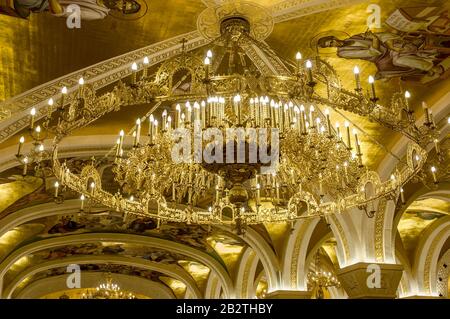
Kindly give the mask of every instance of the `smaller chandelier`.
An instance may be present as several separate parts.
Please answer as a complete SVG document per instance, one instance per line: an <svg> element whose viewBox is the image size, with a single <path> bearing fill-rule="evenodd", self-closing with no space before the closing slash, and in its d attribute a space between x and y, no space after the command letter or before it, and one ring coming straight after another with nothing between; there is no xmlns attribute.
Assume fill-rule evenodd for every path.
<svg viewBox="0 0 450 319"><path fill-rule="evenodd" d="M340 283L336 277L330 272L326 272L321 270L320 265L320 255L318 250L315 256L315 270L308 273L307 278L308 282L312 287L313 289L316 288L315 297L317 299L324 299L324 293L323 289L330 287L340 287Z"/></svg>
<svg viewBox="0 0 450 319"><path fill-rule="evenodd" d="M119 285L115 283L113 283L111 274L107 274L106 282L102 283L93 290L89 290L85 293L82 294L82 299L136 299L136 296L130 292L126 292L122 291Z"/></svg>

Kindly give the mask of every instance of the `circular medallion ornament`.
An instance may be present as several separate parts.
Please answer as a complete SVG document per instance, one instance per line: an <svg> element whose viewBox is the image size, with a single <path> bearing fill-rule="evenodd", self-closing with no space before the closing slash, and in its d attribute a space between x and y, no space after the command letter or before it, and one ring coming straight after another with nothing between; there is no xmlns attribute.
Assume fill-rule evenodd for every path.
<svg viewBox="0 0 450 319"><path fill-rule="evenodd" d="M269 36L273 29L274 22L270 12L265 8L255 3L244 1L237 1L235 2L227 2L221 5L213 7L209 7L202 12L200 14L197 20L197 27L202 36L211 40L218 38L221 34L221 22L232 17L241 17L248 21L250 25L250 33L252 37L259 41L263 40Z"/></svg>

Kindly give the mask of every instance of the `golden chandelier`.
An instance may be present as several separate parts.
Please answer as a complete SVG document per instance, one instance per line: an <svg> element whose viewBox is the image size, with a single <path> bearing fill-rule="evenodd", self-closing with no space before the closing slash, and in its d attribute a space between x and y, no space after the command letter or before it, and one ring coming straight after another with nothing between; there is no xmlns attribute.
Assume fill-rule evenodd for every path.
<svg viewBox="0 0 450 319"><path fill-rule="evenodd" d="M121 290L120 286L112 281L112 275L107 273L106 277L106 281L98 286L92 290L87 290L85 294L84 292L81 297L83 299L136 299L135 294L125 292Z"/></svg>
<svg viewBox="0 0 450 319"><path fill-rule="evenodd" d="M245 230L245 225L266 222L289 221L338 213L357 206L373 217L372 202L383 197L397 198L402 191L402 186L420 171L426 160L425 148L438 134L431 114L426 110L426 122L418 128L408 102L410 92L395 93L389 106L379 105L373 77L369 77L368 91L364 92L358 68L354 69L355 85L353 92L344 89L332 67L319 57L304 60L299 52L294 62L282 60L270 47L250 36L251 23L242 17L229 17L221 21L221 35L209 44L209 50L181 54L164 62L154 72L148 57L131 65L132 74L127 81L119 81L111 92L99 96L81 77L77 92L67 95L67 88L63 88L60 96L49 101L48 114L41 126L35 126L35 110L30 113L30 130L36 145L32 155L21 155L21 140L17 157L24 165L24 171L30 162L40 163L45 152L42 145L43 131L47 130L55 136L52 154L53 171L58 181L55 185L55 200L62 201L61 188L68 188L81 194L81 210L85 209L85 201L106 206L123 213L153 218L160 222L175 222L234 225L239 233ZM83 167L81 173L74 173L58 158L58 147L62 139L77 129L88 125L105 114L123 107L145 103L153 105L151 110L138 119L131 130L119 132L117 142L105 158L111 162L118 189L114 194L104 190L95 161ZM348 122L331 124L330 113L344 110L362 116L402 134L409 139L407 162L400 163L390 179L381 182L379 175L365 166L359 136L361 132ZM280 75L267 71L252 54L256 51L272 64ZM186 141L182 152L175 151L182 141ZM205 159L205 153L216 160ZM431 170L436 183L435 171Z"/></svg>

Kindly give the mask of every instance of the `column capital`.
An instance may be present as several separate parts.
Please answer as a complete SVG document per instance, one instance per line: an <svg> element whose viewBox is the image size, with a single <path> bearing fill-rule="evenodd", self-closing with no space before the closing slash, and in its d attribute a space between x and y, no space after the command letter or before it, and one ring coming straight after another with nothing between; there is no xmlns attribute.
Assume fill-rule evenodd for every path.
<svg viewBox="0 0 450 319"><path fill-rule="evenodd" d="M382 298L391 299L396 298L396 294L403 270L403 266L398 264L366 263L357 263L341 269L337 272L337 276L343 288L344 288L350 299L365 298Z"/></svg>
<svg viewBox="0 0 450 319"><path fill-rule="evenodd" d="M265 299L311 299L312 295L312 291L305 291L285 290L275 290L265 295Z"/></svg>

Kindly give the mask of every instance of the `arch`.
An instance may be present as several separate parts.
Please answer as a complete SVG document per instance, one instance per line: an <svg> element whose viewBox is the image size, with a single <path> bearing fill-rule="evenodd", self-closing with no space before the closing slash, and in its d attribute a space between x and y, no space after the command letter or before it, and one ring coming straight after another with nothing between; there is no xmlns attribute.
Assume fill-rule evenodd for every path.
<svg viewBox="0 0 450 319"><path fill-rule="evenodd" d="M240 261L238 268L238 272L236 276L235 283L237 298L241 298L245 299L250 298L254 295L253 288L253 284L256 273L256 269L259 262L258 258L254 251L250 248L247 248L243 254Z"/></svg>
<svg viewBox="0 0 450 319"><path fill-rule="evenodd" d="M136 294L144 295L152 299L176 299L172 291L163 284L139 277L128 275L113 273L111 275L114 281L119 282L123 291L130 291ZM16 299L29 299L38 298L56 291L68 290L66 282L67 276L65 275L58 275L38 280L25 287L16 297ZM83 284L84 288L95 288L98 283L99 276L107 274L103 272L83 272Z"/></svg>
<svg viewBox="0 0 450 319"><path fill-rule="evenodd" d="M448 294L449 288L449 281L450 259L450 249L448 249L443 255L439 261L438 264L437 274L438 278L437 287L437 293L441 296L446 297L444 298L449 298Z"/></svg>
<svg viewBox="0 0 450 319"><path fill-rule="evenodd" d="M424 231L418 246L416 250L413 269L413 274L416 279L418 288L418 293L421 295L437 295L436 282L438 258L443 245L450 235L450 216L444 216L427 227Z"/></svg>
<svg viewBox="0 0 450 319"><path fill-rule="evenodd" d="M288 240L283 256L283 288L288 290L293 289L306 290L306 276L304 267L306 258L307 251L311 236L319 221L319 218L311 219L299 220L295 222L294 229Z"/></svg>
<svg viewBox="0 0 450 319"><path fill-rule="evenodd" d="M203 252L185 245L170 241L152 237L129 234L105 233L88 233L86 234L71 235L41 240L21 247L9 255L0 265L0 278L3 278L4 275L14 263L22 257L37 251L44 249L49 249L60 246L64 246L70 244L104 241L119 242L125 242L131 244L135 244L157 248L172 251L199 261L207 266L218 275L223 286L224 291L227 296L234 296L234 289L232 281L224 267L214 258Z"/></svg>
<svg viewBox="0 0 450 319"><path fill-rule="evenodd" d="M26 278L40 272L55 268L67 266L69 264L87 264L98 263L102 264L106 263L133 266L144 269L157 271L168 275L185 283L195 297L201 298L202 294L193 279L187 273L175 266L171 265L166 265L141 259L119 256L88 256L83 256L69 257L42 263L26 269L16 276L14 280L10 284L4 291L3 297L10 298L16 287Z"/></svg>
<svg viewBox="0 0 450 319"><path fill-rule="evenodd" d="M404 206L399 209L396 214L396 208L395 203L391 203L386 209L384 219L389 219L383 224L386 225L390 221L391 223L389 227L385 229L384 233L386 239L388 239L391 244L389 246L385 245L386 254L390 254L391 255L395 254L395 242L397 234L397 228L403 214L406 210L414 201L429 198L438 198L443 200L450 201L450 183L446 182L442 182L437 185L435 189L431 191L424 186L415 191L413 194L408 197L407 201ZM391 221L389 216L393 216L393 219Z"/></svg>
<svg viewBox="0 0 450 319"><path fill-rule="evenodd" d="M245 235L238 236L251 247L254 251L263 265L263 266L266 271L269 289L274 290L278 289L280 282L280 267L278 259L271 247L266 241L263 237L250 227L248 227L246 231ZM221 226L217 226L217 228L225 230L230 231L230 227Z"/></svg>

